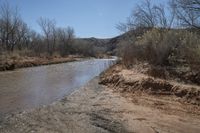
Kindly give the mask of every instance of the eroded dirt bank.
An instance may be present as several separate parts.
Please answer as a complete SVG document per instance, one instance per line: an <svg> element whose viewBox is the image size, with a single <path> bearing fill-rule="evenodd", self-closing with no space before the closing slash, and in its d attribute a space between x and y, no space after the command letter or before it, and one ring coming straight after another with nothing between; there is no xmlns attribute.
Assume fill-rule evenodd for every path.
<svg viewBox="0 0 200 133"><path fill-rule="evenodd" d="M56 64L69 62L73 61L77 61L81 59L83 57L79 56L68 56L66 57L48 57L50 58L44 57L16 57L5 59L0 59L0 71L13 70L19 68L29 67L45 65ZM0 58L2 58L1 56Z"/></svg>
<svg viewBox="0 0 200 133"><path fill-rule="evenodd" d="M103 74L101 75L101 79L100 83L108 86L116 91L121 93L124 94L126 93L132 95L136 95L149 94L149 96L154 96L173 99L173 101L178 101L182 103L191 104L195 105L200 106L200 86L190 84L186 84L179 82L174 81L176 80L169 80L165 79L155 78L146 74L144 74L146 70L143 69L141 65L139 69L138 66L131 69L127 69L125 68L121 65L115 65L115 66L107 71Z"/></svg>
<svg viewBox="0 0 200 133"><path fill-rule="evenodd" d="M36 132L45 133L43 132L53 133L55 132L60 133L64 132L71 133L93 133L97 132L106 133L110 132L117 133L135 132L138 133L159 133L157 132L166 133L170 132L191 133L198 133L200 130L200 111L198 105L187 104L183 104L179 102L168 99L150 96L145 94L137 95L136 94L134 98L124 94L116 92L112 88L103 86L98 84L99 80L98 78L93 79L95 80L90 81L87 85L83 87L78 91L69 96L66 97L61 100L56 102L51 105L37 109L35 109L17 114L11 115L1 119L0 124L0 132L4 133L6 132L13 133Z"/></svg>

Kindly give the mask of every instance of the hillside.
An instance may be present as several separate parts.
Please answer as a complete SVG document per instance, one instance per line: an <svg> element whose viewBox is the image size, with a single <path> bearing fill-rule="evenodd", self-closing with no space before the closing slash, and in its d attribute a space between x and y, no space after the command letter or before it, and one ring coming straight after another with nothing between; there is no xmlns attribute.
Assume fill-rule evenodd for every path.
<svg viewBox="0 0 200 133"><path fill-rule="evenodd" d="M135 29L137 30L133 30L123 33L122 34L115 37L111 38L102 39L93 37L89 38L77 38L76 41L82 42L82 43L95 46L96 47L105 48L107 53L108 52L109 52L113 54L114 55L116 55L116 49L122 42L126 41L130 41L134 38L143 34L147 29Z"/></svg>

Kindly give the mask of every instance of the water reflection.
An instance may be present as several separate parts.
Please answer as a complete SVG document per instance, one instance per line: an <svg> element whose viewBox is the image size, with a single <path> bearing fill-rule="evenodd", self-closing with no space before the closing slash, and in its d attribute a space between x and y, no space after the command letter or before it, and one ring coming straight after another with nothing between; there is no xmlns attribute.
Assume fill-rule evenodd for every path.
<svg viewBox="0 0 200 133"><path fill-rule="evenodd" d="M20 111L24 109L36 107L40 105L47 104L51 103L57 99L61 98L65 95L69 94L96 76L97 76L103 71L107 69L107 68L115 63L115 59L95 59L79 62L65 63L56 65L44 66L31 68L21 69L11 72L1 72L0 75L0 115L3 115L5 113L9 113L15 111Z"/></svg>

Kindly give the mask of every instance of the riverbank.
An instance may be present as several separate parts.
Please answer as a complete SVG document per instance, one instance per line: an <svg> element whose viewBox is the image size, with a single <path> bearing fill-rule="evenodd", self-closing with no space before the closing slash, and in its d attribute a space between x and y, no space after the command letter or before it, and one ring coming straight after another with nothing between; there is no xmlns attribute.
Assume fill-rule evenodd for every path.
<svg viewBox="0 0 200 133"><path fill-rule="evenodd" d="M74 61L78 61L82 59L83 58L85 58L81 56L71 55L70 56L62 57L53 56L51 57L12 57L6 58L1 60L0 65L0 71L14 70L14 69L30 67L46 65L57 64L61 63L65 63Z"/></svg>
<svg viewBox="0 0 200 133"><path fill-rule="evenodd" d="M4 133L27 132L35 132L39 133L48 132L53 133L55 132L60 133L65 132L74 133L72 132L79 133L85 132L90 133L98 132L107 133L111 132L114 133L126 133L130 132L143 133L167 132L186 133L190 132L193 133L198 133L200 129L200 113L199 106L194 105L190 104L183 104L177 101L165 100L161 97L155 97L143 94L144 95L135 95L134 98L127 95L122 94L115 90L110 86L104 86L99 84L99 78L97 77L91 81L86 85L79 90L75 92L71 95L66 97L61 100L54 103L50 105L16 114L10 115L0 120L0 132Z"/></svg>
<svg viewBox="0 0 200 133"><path fill-rule="evenodd" d="M136 65L131 69L127 69L120 64L118 64L113 67L105 72L105 73L101 75L101 81L100 83L110 87L114 89L114 90L123 94L127 94L132 95L139 94L137 95L147 94L153 96L163 97L170 98L175 101L177 101L183 103L195 105L200 106L200 86L192 84L187 84L183 82L178 82L174 80L170 80L166 79L156 78L152 76L145 74L148 68L140 64L141 65Z"/></svg>

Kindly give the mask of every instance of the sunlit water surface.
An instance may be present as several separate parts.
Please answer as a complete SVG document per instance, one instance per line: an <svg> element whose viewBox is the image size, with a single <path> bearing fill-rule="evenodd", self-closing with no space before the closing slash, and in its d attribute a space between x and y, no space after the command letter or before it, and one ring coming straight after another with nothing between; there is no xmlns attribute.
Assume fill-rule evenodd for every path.
<svg viewBox="0 0 200 133"><path fill-rule="evenodd" d="M93 78L97 76L103 71L107 69L115 63L116 59L91 59L91 60L76 62L66 63L53 65L36 67L30 68L19 69L15 71L0 72L0 116L13 112L18 111L22 111L26 109L37 107L44 105L49 104L57 100L62 98L63 96L68 95L79 88L85 84Z"/></svg>

